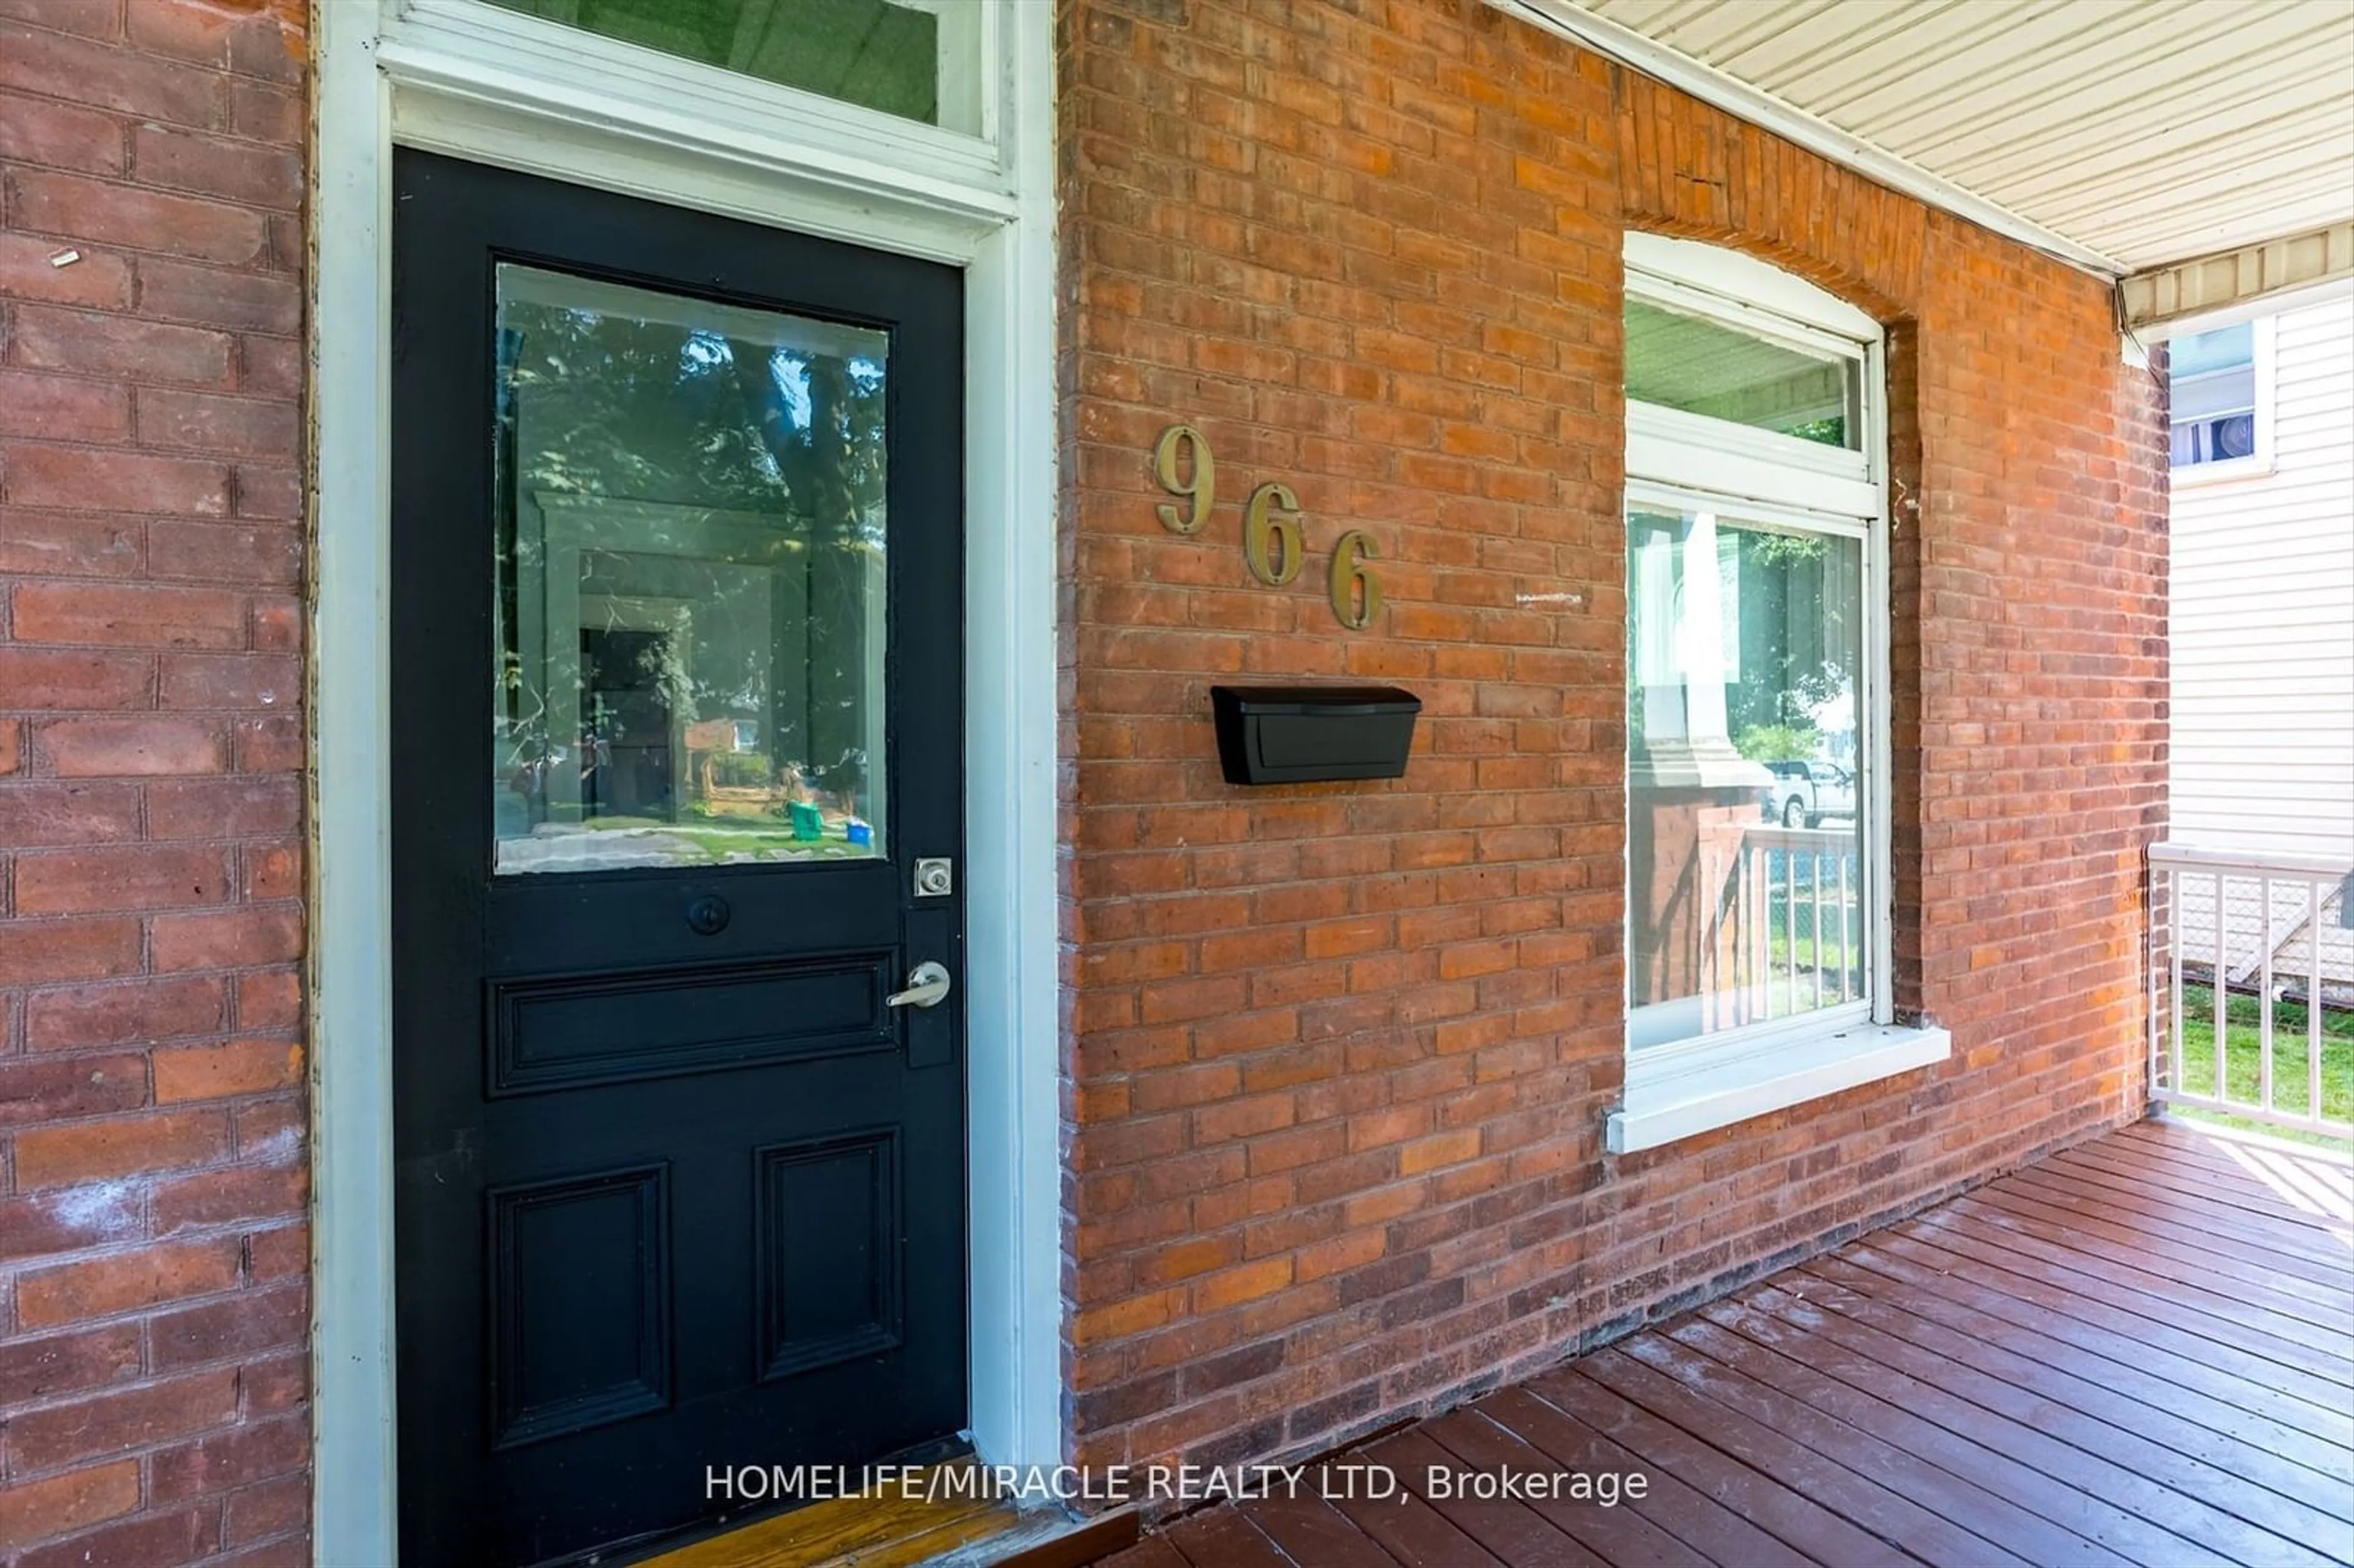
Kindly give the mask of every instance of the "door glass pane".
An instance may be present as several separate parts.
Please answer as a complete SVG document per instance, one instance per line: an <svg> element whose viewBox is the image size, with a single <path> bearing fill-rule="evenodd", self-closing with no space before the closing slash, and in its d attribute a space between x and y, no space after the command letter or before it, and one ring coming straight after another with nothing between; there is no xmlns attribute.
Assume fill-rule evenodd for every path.
<svg viewBox="0 0 2354 1568"><path fill-rule="evenodd" d="M888 336L878 332L503 264L498 267L496 609L493 795L497 871L508 873L876 857L885 853L885 406Z"/></svg>
<svg viewBox="0 0 2354 1568"><path fill-rule="evenodd" d="M1719 323L1630 298L1625 305L1627 395L1629 398L1849 450L1860 450L1860 365L1850 358L1810 352Z"/></svg>
<svg viewBox="0 0 2354 1568"><path fill-rule="evenodd" d="M1628 517L1629 1046L1638 1050L1861 1000L1867 957L1862 821L1868 803L1860 761L1862 550L1855 538L1779 530L1708 512L1634 512Z"/></svg>
<svg viewBox="0 0 2354 1568"><path fill-rule="evenodd" d="M979 30L987 8L980 0L489 0L490 4L557 21L611 38L909 119L978 135Z"/></svg>

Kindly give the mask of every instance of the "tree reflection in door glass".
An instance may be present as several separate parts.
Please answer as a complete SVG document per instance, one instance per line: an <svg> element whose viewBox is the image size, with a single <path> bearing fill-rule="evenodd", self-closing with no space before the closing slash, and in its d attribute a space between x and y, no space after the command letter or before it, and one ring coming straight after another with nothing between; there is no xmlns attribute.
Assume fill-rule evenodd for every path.
<svg viewBox="0 0 2354 1568"><path fill-rule="evenodd" d="M504 263L498 269L496 623L500 660L493 723L496 869L502 873L870 857L884 853L886 334L878 331L717 304Z"/></svg>

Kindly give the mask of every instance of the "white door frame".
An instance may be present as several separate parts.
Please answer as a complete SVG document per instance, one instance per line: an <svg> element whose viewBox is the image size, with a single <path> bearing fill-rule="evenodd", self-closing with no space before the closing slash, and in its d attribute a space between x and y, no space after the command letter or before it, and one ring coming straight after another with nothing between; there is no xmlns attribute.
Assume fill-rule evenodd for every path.
<svg viewBox="0 0 2354 1568"><path fill-rule="evenodd" d="M315 1561L340 1565L396 1562L387 571L391 148L397 142L960 265L966 278L967 777L970 1431L991 1463L1051 1466L1062 1460L1055 624L1055 432L1052 7L1002 0L981 52L982 136L959 137L458 0L399 0L384 7L341 0L316 7L313 393L316 522L311 712L315 786L312 936Z"/></svg>

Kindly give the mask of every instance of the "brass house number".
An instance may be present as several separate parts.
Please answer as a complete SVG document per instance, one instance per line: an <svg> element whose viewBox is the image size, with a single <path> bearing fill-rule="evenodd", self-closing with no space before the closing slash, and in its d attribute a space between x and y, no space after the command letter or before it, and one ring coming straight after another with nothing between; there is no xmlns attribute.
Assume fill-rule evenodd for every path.
<svg viewBox="0 0 2354 1568"><path fill-rule="evenodd" d="M1154 450L1154 474L1161 488L1181 501L1158 504L1157 514L1164 527L1182 535L1197 534L1208 521L1215 501L1216 472L1214 455L1204 435L1189 423L1168 426L1159 436ZM1244 561L1254 578L1269 587L1282 587L1297 579L1305 564L1306 549L1297 497L1288 485L1271 481L1257 484L1243 505ZM1382 605L1378 577L1368 563L1379 557L1373 540L1362 529L1349 529L1335 542L1328 576L1329 599L1335 617L1346 628L1361 630L1372 621Z"/></svg>

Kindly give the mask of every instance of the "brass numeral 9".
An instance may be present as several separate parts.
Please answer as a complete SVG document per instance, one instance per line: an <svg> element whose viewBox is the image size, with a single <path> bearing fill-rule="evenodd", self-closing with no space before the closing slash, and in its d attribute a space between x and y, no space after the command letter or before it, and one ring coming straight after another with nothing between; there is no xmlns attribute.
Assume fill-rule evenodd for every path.
<svg viewBox="0 0 2354 1568"><path fill-rule="evenodd" d="M1173 424L1161 432L1154 451L1155 474L1160 486L1170 494L1185 497L1191 504L1184 512L1173 503L1158 503L1157 514L1164 527L1181 535L1194 535L1206 523L1214 503L1214 462L1208 444L1197 429L1186 424ZM1180 478L1180 447L1184 448L1191 477Z"/></svg>
<svg viewBox="0 0 2354 1568"><path fill-rule="evenodd" d="M1246 506L1244 541L1246 564L1255 577L1267 586L1281 587L1297 578L1304 564L1304 545L1296 496L1286 485L1269 481L1255 488Z"/></svg>

